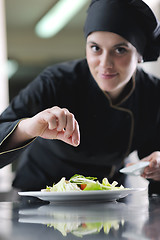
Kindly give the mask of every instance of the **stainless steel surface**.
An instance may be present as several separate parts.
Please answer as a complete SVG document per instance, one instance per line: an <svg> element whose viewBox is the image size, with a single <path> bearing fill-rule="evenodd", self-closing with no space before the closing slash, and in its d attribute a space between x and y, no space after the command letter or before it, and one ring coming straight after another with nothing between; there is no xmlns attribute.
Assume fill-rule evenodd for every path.
<svg viewBox="0 0 160 240"><path fill-rule="evenodd" d="M48 204L47 202L37 201L27 198L19 200L15 202L0 202L0 221L1 225L0 230L0 239L7 240L17 240L21 239L25 240L48 239L46 240L54 239L58 240L63 239L69 240L76 239L124 239L132 240L136 239L141 240L145 240L149 239L158 240L160 236L160 229L159 225L160 219L160 196L153 196L148 198L147 192L143 191L129 196L118 202L98 203L91 203L87 202L82 204L81 202L75 204L71 203L65 204Z"/></svg>

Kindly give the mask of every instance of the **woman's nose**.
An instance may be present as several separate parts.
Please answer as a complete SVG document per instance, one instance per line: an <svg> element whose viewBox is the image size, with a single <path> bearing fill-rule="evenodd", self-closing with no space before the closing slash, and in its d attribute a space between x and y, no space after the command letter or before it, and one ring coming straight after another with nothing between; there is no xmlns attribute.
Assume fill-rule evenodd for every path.
<svg viewBox="0 0 160 240"><path fill-rule="evenodd" d="M101 56L100 63L101 67L106 68L112 68L113 66L113 61L112 56L108 53L103 53Z"/></svg>

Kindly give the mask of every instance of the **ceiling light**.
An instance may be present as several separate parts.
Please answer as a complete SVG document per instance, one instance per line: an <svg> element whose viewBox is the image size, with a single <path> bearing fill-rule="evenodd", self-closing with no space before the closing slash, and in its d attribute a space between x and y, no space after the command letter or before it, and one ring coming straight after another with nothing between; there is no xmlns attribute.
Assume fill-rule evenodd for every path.
<svg viewBox="0 0 160 240"><path fill-rule="evenodd" d="M13 60L8 60L7 63L8 77L9 79L16 73L18 69L18 65L17 61Z"/></svg>
<svg viewBox="0 0 160 240"><path fill-rule="evenodd" d="M86 3L88 1L84 0L59 0L55 6L51 9L49 11L37 24L35 28L35 30L38 36L44 38L48 38L55 35L56 34L75 16Z"/></svg>
<svg viewBox="0 0 160 240"><path fill-rule="evenodd" d="M155 5L159 4L159 0L151 0L153 1L149 0L143 0L147 5L151 7Z"/></svg>

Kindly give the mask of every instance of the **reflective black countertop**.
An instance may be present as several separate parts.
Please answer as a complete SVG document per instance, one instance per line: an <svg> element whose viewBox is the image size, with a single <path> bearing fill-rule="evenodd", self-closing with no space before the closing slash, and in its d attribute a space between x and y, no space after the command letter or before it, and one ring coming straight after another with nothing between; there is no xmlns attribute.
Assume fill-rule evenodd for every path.
<svg viewBox="0 0 160 240"><path fill-rule="evenodd" d="M87 240L94 239L109 239L145 240L149 239L156 240L160 239L160 196L155 196L149 197L146 191L133 194L124 198L120 201L112 202L103 202L99 203L83 202L85 203L72 202L65 204L49 204L46 202L21 199L15 202L0 202L0 240L37 240L45 239L49 240L52 239L57 240L64 239L68 240L77 239L83 239Z"/></svg>

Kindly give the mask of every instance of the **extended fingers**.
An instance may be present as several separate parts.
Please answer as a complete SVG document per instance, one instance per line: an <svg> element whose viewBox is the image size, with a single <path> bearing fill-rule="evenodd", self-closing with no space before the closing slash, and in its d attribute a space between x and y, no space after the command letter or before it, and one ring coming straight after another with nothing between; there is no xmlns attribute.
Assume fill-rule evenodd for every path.
<svg viewBox="0 0 160 240"><path fill-rule="evenodd" d="M57 131L61 132L62 131L65 129L66 129L67 123L67 116L69 112L67 109L61 109L57 107L57 111L55 112L57 119L58 126L57 127Z"/></svg>
<svg viewBox="0 0 160 240"><path fill-rule="evenodd" d="M79 126L76 120L75 124L75 128L72 136L72 141L73 145L78 146L80 142L80 135Z"/></svg>
<svg viewBox="0 0 160 240"><path fill-rule="evenodd" d="M158 151L156 151L154 152L148 156L140 160L142 161L146 161L150 162L149 167L159 167L160 165L160 152Z"/></svg>
<svg viewBox="0 0 160 240"><path fill-rule="evenodd" d="M40 136L44 138L53 139L58 139L75 146L78 146L80 141L80 137L79 126L73 114L69 112L66 108L52 107L41 112L34 117L35 120L36 136Z"/></svg>
<svg viewBox="0 0 160 240"><path fill-rule="evenodd" d="M160 179L160 172L158 171L147 171L147 172L142 174L141 176L147 179L151 179L159 181Z"/></svg>
<svg viewBox="0 0 160 240"><path fill-rule="evenodd" d="M62 132L64 133L60 132L58 133L57 138L62 140L69 144L76 146L78 146L80 142L80 134L78 122L76 121L74 115L72 114L67 110L66 113L66 124L64 128L66 129Z"/></svg>
<svg viewBox="0 0 160 240"><path fill-rule="evenodd" d="M154 152L147 157L143 159L145 161L146 160L150 162L149 166L145 168L143 174L141 176L145 178L156 180L160 180L160 153L159 151L155 151L157 152Z"/></svg>
<svg viewBox="0 0 160 240"><path fill-rule="evenodd" d="M75 130L76 126L76 121L74 115L67 110L65 110L66 118L65 134L65 137L68 138L72 135Z"/></svg>
<svg viewBox="0 0 160 240"><path fill-rule="evenodd" d="M64 108L54 107L49 110L52 112L51 122L49 125L50 127L51 125L54 130L56 127L57 131L57 136L56 138L64 141L72 145L77 146L78 146L80 141L80 137L79 126L73 114L68 111L68 109ZM55 120L56 118L56 122Z"/></svg>

